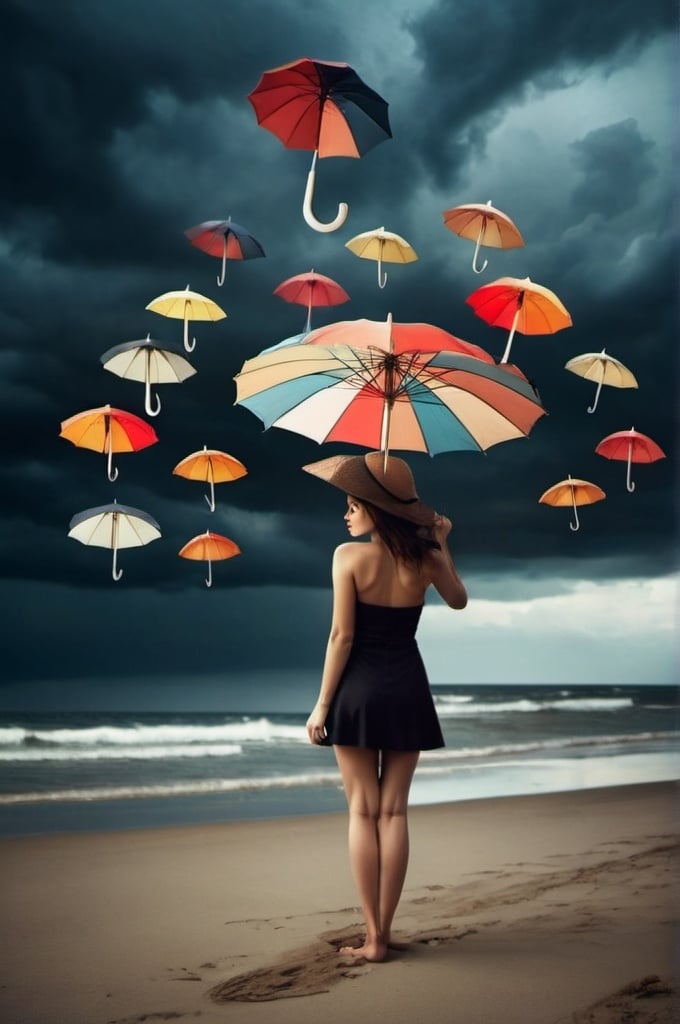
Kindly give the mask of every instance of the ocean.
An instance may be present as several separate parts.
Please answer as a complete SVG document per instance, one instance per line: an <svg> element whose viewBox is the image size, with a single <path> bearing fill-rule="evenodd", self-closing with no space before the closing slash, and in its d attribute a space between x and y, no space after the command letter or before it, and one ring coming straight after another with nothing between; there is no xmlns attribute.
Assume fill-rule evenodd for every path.
<svg viewBox="0 0 680 1024"><path fill-rule="evenodd" d="M306 714L183 712L111 712L0 713L0 836L153 827L301 815L344 810L345 804L332 749L311 747L305 733ZM549 792L677 779L680 774L678 689L668 686L583 686L565 687L456 685L432 687L446 743L445 749L422 753L413 784L411 805Z"/></svg>

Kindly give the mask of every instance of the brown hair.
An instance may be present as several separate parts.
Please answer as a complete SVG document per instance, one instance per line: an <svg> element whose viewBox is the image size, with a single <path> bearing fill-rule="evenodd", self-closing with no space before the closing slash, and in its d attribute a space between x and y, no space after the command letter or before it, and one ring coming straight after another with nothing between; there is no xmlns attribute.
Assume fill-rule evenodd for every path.
<svg viewBox="0 0 680 1024"><path fill-rule="evenodd" d="M433 538L431 529L421 526L378 507L367 501L358 499L374 521L376 532L391 553L396 557L409 564L420 568L427 552L431 550L439 550L440 546Z"/></svg>

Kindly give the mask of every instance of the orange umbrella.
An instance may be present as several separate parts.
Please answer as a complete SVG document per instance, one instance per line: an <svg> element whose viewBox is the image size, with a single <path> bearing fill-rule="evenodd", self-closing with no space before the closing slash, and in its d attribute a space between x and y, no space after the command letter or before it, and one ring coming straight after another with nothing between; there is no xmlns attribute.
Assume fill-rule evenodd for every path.
<svg viewBox="0 0 680 1024"><path fill-rule="evenodd" d="M594 503L605 498L605 492L595 484L578 478L572 478L569 474L568 479L559 482L547 489L539 499L539 503L543 503L556 507L573 506L575 522L569 524L572 530L577 531L580 525L577 510L577 505L586 505Z"/></svg>
<svg viewBox="0 0 680 1024"><path fill-rule="evenodd" d="M631 428L630 430L615 432L602 439L596 447L595 453L612 460L627 461L627 475L626 482L627 490L632 493L635 489L635 483L631 481L631 463L649 463L665 458L665 453L651 438Z"/></svg>
<svg viewBox="0 0 680 1024"><path fill-rule="evenodd" d="M346 291L333 279L317 273L312 268L311 272L298 274L283 281L275 288L273 294L288 302L307 306L307 317L305 332L310 331L311 321L311 311L313 306L332 306L349 301L350 297Z"/></svg>
<svg viewBox="0 0 680 1024"><path fill-rule="evenodd" d="M510 332L501 362L507 363L515 331L525 334L550 334L572 325L571 316L555 293L543 286L531 281L529 277L522 279L504 277L479 288L465 300L472 307L475 313L492 326L509 328Z"/></svg>
<svg viewBox="0 0 680 1024"><path fill-rule="evenodd" d="M118 470L112 468L112 457L113 453L138 451L157 442L158 438L152 427L134 414L107 405L106 406L81 412L63 421L59 436L71 441L74 445L107 454L107 467L108 477L111 482L117 480Z"/></svg>
<svg viewBox="0 0 680 1024"><path fill-rule="evenodd" d="M192 453L180 461L173 469L173 474L192 480L204 481L210 483L210 497L204 496L209 506L211 512L215 512L215 496L214 487L215 483L231 482L247 475L247 469L239 460L222 451L209 449L204 445L203 450Z"/></svg>
<svg viewBox="0 0 680 1024"><path fill-rule="evenodd" d="M481 268L476 266L480 245L506 249L525 246L523 237L514 223L506 214L492 206L491 199L485 204L469 204L459 205L442 213L445 226L459 236L476 242L475 250L472 261L472 267L475 273L482 273L489 262L485 259Z"/></svg>
<svg viewBox="0 0 680 1024"><path fill-rule="evenodd" d="M205 534L201 534L193 538L184 545L177 554L181 557L193 560L208 561L208 577L205 582L207 587L212 587L212 561L228 559L240 554L241 550L235 542L226 537L207 530Z"/></svg>

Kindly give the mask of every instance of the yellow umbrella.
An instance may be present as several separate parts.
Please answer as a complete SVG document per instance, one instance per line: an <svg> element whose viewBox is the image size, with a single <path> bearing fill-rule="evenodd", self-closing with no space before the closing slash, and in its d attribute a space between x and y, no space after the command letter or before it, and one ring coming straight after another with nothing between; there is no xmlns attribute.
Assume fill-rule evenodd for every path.
<svg viewBox="0 0 680 1024"><path fill-rule="evenodd" d="M186 543L178 552L179 556L192 560L208 561L208 577L205 582L207 587L212 587L212 561L227 559L238 555L242 552L235 542L224 536L206 530L206 533L198 535Z"/></svg>
<svg viewBox="0 0 680 1024"><path fill-rule="evenodd" d="M194 350L196 342L195 337L189 344L188 333L188 321L217 321L228 316L220 306L208 297L193 291L187 285L185 290L170 291L154 298L145 308L164 316L184 320L184 331L183 338L185 351L190 352Z"/></svg>
<svg viewBox="0 0 680 1024"><path fill-rule="evenodd" d="M247 475L247 469L239 460L222 451L209 449L204 445L203 450L192 453L180 461L173 469L173 474L192 480L204 481L210 483L210 497L204 496L209 506L211 513L215 511L215 496L214 487L215 483L231 482Z"/></svg>
<svg viewBox="0 0 680 1024"><path fill-rule="evenodd" d="M637 388L638 384L634 375L623 363L606 353L604 348L600 353L584 353L569 360L565 365L566 369L588 380L597 382L597 388L593 405L587 408L588 413L595 413L599 397L603 384L619 388Z"/></svg>
<svg viewBox="0 0 680 1024"><path fill-rule="evenodd" d="M569 524L572 530L577 531L580 525L577 510L577 505L586 505L594 503L605 498L605 492L595 484L578 478L572 478L570 474L567 479L561 481L547 489L539 499L539 503L543 503L555 507L573 506L575 522Z"/></svg>
<svg viewBox="0 0 680 1024"><path fill-rule="evenodd" d="M472 267L475 273L482 273L489 262L485 259L481 267L477 268L477 258L481 245L505 249L524 246L524 240L519 230L514 223L506 214L492 206L491 199L485 204L463 204L443 212L444 223L446 227L459 236L476 242L475 250L472 261Z"/></svg>
<svg viewBox="0 0 680 1024"><path fill-rule="evenodd" d="M348 241L345 246L360 258L377 260L378 266L378 284L380 288L384 288L387 281L387 273L382 274L382 262L389 262L405 264L419 259L416 252L404 238L390 231L386 231L384 226L376 229L359 234Z"/></svg>

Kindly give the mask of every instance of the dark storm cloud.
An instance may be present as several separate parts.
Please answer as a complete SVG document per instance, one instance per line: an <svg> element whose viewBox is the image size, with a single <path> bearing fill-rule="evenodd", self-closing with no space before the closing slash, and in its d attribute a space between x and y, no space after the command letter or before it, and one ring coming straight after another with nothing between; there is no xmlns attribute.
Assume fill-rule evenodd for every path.
<svg viewBox="0 0 680 1024"><path fill-rule="evenodd" d="M631 56L658 34L674 31L677 10L668 0L653 0L642 7L634 0L594 5L583 0L568 4L547 4L542 0L520 0L514 3L499 2L480 5L474 0L462 0L453 7L447 0L439 0L420 17L415 17L409 22L424 70L411 113L418 141L417 148L426 166L441 182L452 181L458 168L468 160L470 152L483 150L488 132L496 125L508 103L521 101L536 93L568 87L597 63L605 74L628 62Z"/></svg>
<svg viewBox="0 0 680 1024"><path fill-rule="evenodd" d="M582 171L585 181L572 193L572 211L576 217L582 217L594 212L607 219L624 211L637 203L642 189L657 171L649 155L655 143L642 137L634 118L587 133L585 137L572 143L575 161ZM616 188L612 188L613 177L616 181Z"/></svg>

